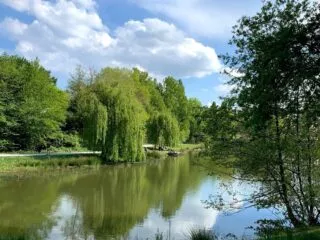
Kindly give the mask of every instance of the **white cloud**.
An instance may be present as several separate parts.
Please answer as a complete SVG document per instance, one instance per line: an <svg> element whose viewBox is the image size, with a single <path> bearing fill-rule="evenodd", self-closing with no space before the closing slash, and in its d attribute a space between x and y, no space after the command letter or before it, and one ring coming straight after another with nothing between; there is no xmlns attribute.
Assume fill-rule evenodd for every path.
<svg viewBox="0 0 320 240"><path fill-rule="evenodd" d="M234 87L225 83L222 83L214 87L214 90L219 94L222 96L228 95L231 91L233 88Z"/></svg>
<svg viewBox="0 0 320 240"><path fill-rule="evenodd" d="M91 0L75 0L75 3L79 4L79 6L81 6L87 9L92 9L96 8L96 4L97 5L95 1Z"/></svg>
<svg viewBox="0 0 320 240"><path fill-rule="evenodd" d="M229 77L234 78L240 78L245 76L246 75L242 72L241 72L237 69L232 69L227 67L227 68L222 69L221 73L225 74Z"/></svg>
<svg viewBox="0 0 320 240"><path fill-rule="evenodd" d="M231 34L232 27L241 16L245 14L254 14L261 6L261 2L254 0L240 1L225 1L223 2L219 0L177 0L174 1L170 0L130 0L130 1L147 10L155 14L163 15L175 21L189 32L200 35L200 36L225 38L230 36Z"/></svg>
<svg viewBox="0 0 320 240"><path fill-rule="evenodd" d="M237 86L228 83L233 77L236 78L242 77L245 75L237 70L238 69L223 68L220 73L221 73L218 78L218 85L214 86L213 89L217 95L218 94L221 97L225 97L231 93L231 91Z"/></svg>
<svg viewBox="0 0 320 240"><path fill-rule="evenodd" d="M30 7L31 2L33 2L33 0L0 0L0 3L2 3L12 8L13 8L18 11L28 11L29 9L29 5Z"/></svg>
<svg viewBox="0 0 320 240"><path fill-rule="evenodd" d="M221 66L215 51L213 48L205 46L193 39L188 37L174 25L157 19L145 19L141 21L129 21L116 29L113 33L109 33L107 26L103 23L96 9L96 3L91 0L58 0L54 2L41 0L0 0L0 2L19 11L27 12L34 17L34 21L29 24L7 17L0 25L0 33L3 33L16 41L16 52L28 58L38 57L44 66L56 73L66 76L72 71L77 64L98 68L109 66L119 66L130 67L137 66L150 72L155 76L172 75L178 77L201 77L221 70Z"/></svg>
<svg viewBox="0 0 320 240"><path fill-rule="evenodd" d="M182 77L196 76L201 77L210 73L219 71L221 67L214 49L205 46L191 38L186 38L183 33L174 26L158 19L146 19L142 21L128 21L123 27L119 27L115 32L115 43L109 52L113 60L119 62L129 65L133 63L138 65L148 70L157 75L172 75Z"/></svg>
<svg viewBox="0 0 320 240"><path fill-rule="evenodd" d="M190 230L196 227L211 229L215 225L219 212L211 208L207 209L202 201L207 199L209 194L206 190L216 191L217 184L209 178L204 181L196 192L191 192L185 196L180 208L175 212L174 216L170 217L170 220L163 218L160 213L160 209L152 209L142 223L137 225L129 231L129 239L145 239L152 238L156 232L162 232L164 239L169 239L169 234L174 239L186 239Z"/></svg>
<svg viewBox="0 0 320 240"><path fill-rule="evenodd" d="M25 31L28 27L28 25L23 23L16 19L6 18L0 23L0 29L2 29L6 30L6 33L13 36L21 36Z"/></svg>

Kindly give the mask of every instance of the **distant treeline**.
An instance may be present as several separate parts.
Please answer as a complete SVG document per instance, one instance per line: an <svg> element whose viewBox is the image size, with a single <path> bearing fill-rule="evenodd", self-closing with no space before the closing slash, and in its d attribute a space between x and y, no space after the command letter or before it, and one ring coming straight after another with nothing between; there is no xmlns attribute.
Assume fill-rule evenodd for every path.
<svg viewBox="0 0 320 240"><path fill-rule="evenodd" d="M166 77L161 84L146 73L135 69L106 68L98 72L88 71L80 67L76 68L69 81L69 86L65 91L56 87L56 80L47 69L41 66L38 60L30 61L18 56L12 56L4 54L0 56L0 151L38 150L50 148L70 148L85 147L91 150L102 150L104 160L121 161L139 161L144 159L142 143L152 143L158 146L174 146L183 142L198 142L203 141L205 137L203 115L206 109L197 99L186 97L185 91L182 81L171 77Z"/></svg>

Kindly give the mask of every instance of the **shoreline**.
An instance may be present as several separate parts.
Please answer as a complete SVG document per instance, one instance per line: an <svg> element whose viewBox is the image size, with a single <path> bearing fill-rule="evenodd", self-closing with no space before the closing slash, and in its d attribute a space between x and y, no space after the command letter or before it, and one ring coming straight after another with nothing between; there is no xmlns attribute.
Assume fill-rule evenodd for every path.
<svg viewBox="0 0 320 240"><path fill-rule="evenodd" d="M148 162L148 160L154 160L163 159L168 157L167 151L150 150L146 152L146 156L147 160L142 162L131 162L127 161L115 162L103 162L99 156L102 153L98 151L74 152L66 152L44 153L28 153L24 154L14 153L10 153L0 154L0 175L6 175L15 174L25 172L31 172L45 170L77 169L82 168L94 168L99 167L105 165L107 166L123 164L144 164ZM201 148L202 144L182 144L172 150L183 152L194 151Z"/></svg>

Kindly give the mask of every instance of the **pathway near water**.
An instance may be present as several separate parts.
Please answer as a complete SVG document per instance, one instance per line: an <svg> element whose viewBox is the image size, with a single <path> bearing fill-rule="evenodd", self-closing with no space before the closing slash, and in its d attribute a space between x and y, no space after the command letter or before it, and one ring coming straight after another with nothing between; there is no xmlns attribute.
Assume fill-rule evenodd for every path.
<svg viewBox="0 0 320 240"><path fill-rule="evenodd" d="M102 153L97 151L96 152L92 152L88 151L89 152L59 152L41 153L30 153L24 154L10 153L0 154L0 157L33 157L50 156L62 156L79 155L94 155L94 154L98 155Z"/></svg>
<svg viewBox="0 0 320 240"><path fill-rule="evenodd" d="M0 157L32 157L51 156L61 156L80 155L98 155L102 153L99 151L84 151L82 152L54 152L36 153L24 153L26 154L18 153L0 153ZM155 145L149 144L144 144L143 147L145 148L152 147Z"/></svg>

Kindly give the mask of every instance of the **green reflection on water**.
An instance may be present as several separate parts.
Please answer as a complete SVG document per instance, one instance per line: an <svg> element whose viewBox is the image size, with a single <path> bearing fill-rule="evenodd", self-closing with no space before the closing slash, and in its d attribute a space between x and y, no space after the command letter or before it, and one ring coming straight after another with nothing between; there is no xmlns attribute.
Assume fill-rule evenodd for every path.
<svg viewBox="0 0 320 240"><path fill-rule="evenodd" d="M156 208L161 210L161 215L165 218L171 218L181 206L186 193L197 190L203 179L207 176L206 171L194 166L189 160L193 156L187 155L181 158L164 160L135 165L126 165L108 166L91 172L66 173L48 177L33 177L21 180L2 181L0 185L0 236L24 237L26 239L39 239L46 238L48 234L60 220L54 213L63 197L67 196L73 203L71 208L74 213L70 219L66 219L61 230L69 239L92 236L96 239L105 239L110 236L115 237L126 236L135 225L143 222L150 210Z"/></svg>

